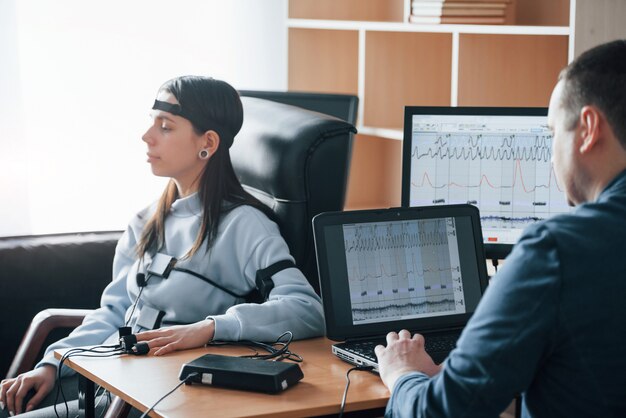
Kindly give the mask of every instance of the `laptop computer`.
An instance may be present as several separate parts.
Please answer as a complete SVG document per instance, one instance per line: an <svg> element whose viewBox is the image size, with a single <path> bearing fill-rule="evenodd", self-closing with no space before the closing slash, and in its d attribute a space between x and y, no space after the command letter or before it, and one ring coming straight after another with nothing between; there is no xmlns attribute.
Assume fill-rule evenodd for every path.
<svg viewBox="0 0 626 418"><path fill-rule="evenodd" d="M477 207L467 204L403 208L397 208L321 213L313 219L314 235L327 338L342 342L332 345L332 352L341 359L355 365L378 367L374 347L379 344L386 345L385 337L388 332L404 329L425 335L426 349L436 363L442 362L454 347L462 330L476 308L487 285L487 275L479 213Z"/></svg>

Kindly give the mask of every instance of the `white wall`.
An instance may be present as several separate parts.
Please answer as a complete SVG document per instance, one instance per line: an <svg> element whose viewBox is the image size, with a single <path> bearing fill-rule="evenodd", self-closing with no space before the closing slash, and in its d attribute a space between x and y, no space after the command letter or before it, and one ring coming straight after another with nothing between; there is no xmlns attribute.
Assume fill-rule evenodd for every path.
<svg viewBox="0 0 626 418"><path fill-rule="evenodd" d="M626 38L626 27L625 23L626 15L626 1L622 0L576 0L575 9L575 49L574 54L576 58L585 51L600 44L614 40Z"/></svg>
<svg viewBox="0 0 626 418"><path fill-rule="evenodd" d="M158 88L166 79L185 74L209 75L226 80L238 89L286 90L286 0L180 0L175 2L162 0L109 0L100 2L79 0L0 0L0 235L117 229L123 229L133 214L159 196L166 180L153 177L145 160L145 147L140 138L149 122L148 114Z"/></svg>

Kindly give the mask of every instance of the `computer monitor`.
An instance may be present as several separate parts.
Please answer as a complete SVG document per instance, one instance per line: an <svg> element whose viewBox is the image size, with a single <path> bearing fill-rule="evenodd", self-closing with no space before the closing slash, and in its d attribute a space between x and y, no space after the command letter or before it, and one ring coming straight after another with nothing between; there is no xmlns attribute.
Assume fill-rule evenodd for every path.
<svg viewBox="0 0 626 418"><path fill-rule="evenodd" d="M402 182L402 206L415 206L460 203L471 203L479 208L487 258L498 259L506 257L526 226L532 223L570 210L561 185L557 181L551 162L551 145L552 135L547 125L547 108L425 107L405 107Z"/></svg>

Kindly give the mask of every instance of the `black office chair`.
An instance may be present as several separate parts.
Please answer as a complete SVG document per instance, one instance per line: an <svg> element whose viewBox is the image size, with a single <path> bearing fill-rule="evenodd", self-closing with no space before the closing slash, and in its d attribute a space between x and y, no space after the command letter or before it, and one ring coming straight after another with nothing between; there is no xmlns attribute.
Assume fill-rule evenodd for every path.
<svg viewBox="0 0 626 418"><path fill-rule="evenodd" d="M351 124L334 117L296 107L257 98L243 97L244 115L244 124L230 151L236 173L246 189L275 211L279 225L297 264L318 293L319 288L312 233L311 218L321 211L343 210L350 162L352 137L355 130ZM56 331L56 327L76 327L90 310L64 309L48 310L41 311L31 323L12 363L8 377L14 376L33 367L50 332ZM118 399L114 404L114 411L108 411L107 416L124 415L130 408ZM41 277L46 276L46 263L40 263ZM62 261L72 268L72 257L64 257ZM37 301L36 295L29 295L31 301ZM50 304L38 307L44 310Z"/></svg>
<svg viewBox="0 0 626 418"><path fill-rule="evenodd" d="M244 108L244 124L231 149L231 159L240 181L248 191L272 209L276 215L283 235L298 266L318 293L319 289L311 221L313 217L320 212L342 210L344 205L350 162L352 138L355 129L351 124L333 117L301 108L251 97L242 97Z"/></svg>
<svg viewBox="0 0 626 418"><path fill-rule="evenodd" d="M239 91L241 97L254 97L299 107L310 110L330 115L348 122L356 126L358 109L358 97L354 95L342 94L318 93L307 92L244 90Z"/></svg>

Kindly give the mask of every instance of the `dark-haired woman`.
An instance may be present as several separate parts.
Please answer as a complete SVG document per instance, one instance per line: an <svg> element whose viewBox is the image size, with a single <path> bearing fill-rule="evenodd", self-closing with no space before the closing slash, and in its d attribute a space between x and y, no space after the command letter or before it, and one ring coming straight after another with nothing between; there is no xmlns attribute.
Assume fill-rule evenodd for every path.
<svg viewBox="0 0 626 418"><path fill-rule="evenodd" d="M8 411L15 414L31 410L54 400L50 393L54 385L58 362L53 356L53 350L80 346L117 343L119 326L130 325L140 341L146 341L155 356L178 350L200 347L213 340L235 341L246 340L275 341L284 331L291 331L296 339L323 335L323 315L319 298L297 267L284 269L273 276L274 286L264 304L244 303L242 296L254 291L256 272L282 260L293 260L286 244L266 207L244 190L235 175L228 151L243 122L243 108L237 91L227 83L207 77L185 76L168 81L160 88L151 113L152 124L142 138L147 146L148 161L154 175L171 178L159 201L135 215L116 247L113 269L113 282L104 290L100 307L67 337L47 348L44 358L34 370L2 382L0 399ZM174 268L166 275L161 261L177 260ZM23 398L31 388L35 395L23 405ZM70 375L71 371L64 366L61 374ZM42 417L43 410L32 412Z"/></svg>

